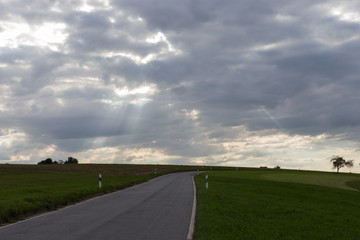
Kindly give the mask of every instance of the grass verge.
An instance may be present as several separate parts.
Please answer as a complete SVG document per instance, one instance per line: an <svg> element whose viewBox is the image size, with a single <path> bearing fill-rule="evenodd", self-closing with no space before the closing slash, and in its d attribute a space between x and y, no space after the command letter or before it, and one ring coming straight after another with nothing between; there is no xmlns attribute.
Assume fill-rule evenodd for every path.
<svg viewBox="0 0 360 240"><path fill-rule="evenodd" d="M274 170L262 171L246 171L212 172L196 176L198 204L194 240L239 239L289 239L293 240L314 239L360 239L360 192L356 190L360 185L360 179L357 175L292 171L278 171ZM205 188L204 175L209 175L209 189ZM334 181L340 184L330 187Z"/></svg>

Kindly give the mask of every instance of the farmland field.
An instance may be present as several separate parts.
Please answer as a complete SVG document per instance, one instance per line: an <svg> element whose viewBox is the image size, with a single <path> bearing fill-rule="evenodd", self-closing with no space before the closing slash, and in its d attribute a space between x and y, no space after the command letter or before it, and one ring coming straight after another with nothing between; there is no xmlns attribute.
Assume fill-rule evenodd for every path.
<svg viewBox="0 0 360 240"><path fill-rule="evenodd" d="M360 239L360 176L356 174L344 174L317 172L280 170L241 170L239 171L217 172L206 173L196 176L198 204L194 240L201 240L210 239L214 240L235 239L290 239L294 240L311 239ZM209 189L205 188L205 175L209 175Z"/></svg>
<svg viewBox="0 0 360 240"><path fill-rule="evenodd" d="M146 181L162 174L179 171L194 170L200 168L193 166L145 165L94 164L77 164L53 165L0 165L0 224L16 221L25 217L45 211L52 210L101 194L117 190ZM100 190L98 185L99 181L98 174L102 173L102 187ZM153 173L156 168L157 174Z"/></svg>

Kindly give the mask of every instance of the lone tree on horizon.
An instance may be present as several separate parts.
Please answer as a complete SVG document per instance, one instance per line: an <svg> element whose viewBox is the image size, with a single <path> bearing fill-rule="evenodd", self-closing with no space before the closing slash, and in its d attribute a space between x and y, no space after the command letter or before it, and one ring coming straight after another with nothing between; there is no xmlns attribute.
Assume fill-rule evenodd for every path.
<svg viewBox="0 0 360 240"><path fill-rule="evenodd" d="M337 156L333 156L331 160L329 161L333 163L333 169L337 169L337 173L339 173L339 169L346 166L347 167L351 167L349 168L353 167L354 160L352 160L346 161L343 157Z"/></svg>

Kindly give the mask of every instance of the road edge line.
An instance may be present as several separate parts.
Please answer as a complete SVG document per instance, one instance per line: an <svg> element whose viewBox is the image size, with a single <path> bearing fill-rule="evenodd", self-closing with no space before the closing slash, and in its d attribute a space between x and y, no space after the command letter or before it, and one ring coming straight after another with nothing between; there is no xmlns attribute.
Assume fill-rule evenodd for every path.
<svg viewBox="0 0 360 240"><path fill-rule="evenodd" d="M196 187L194 179L195 175L192 177L194 193L193 204L191 218L190 223L189 230L187 238L187 240L191 240L193 239L193 235L195 226L196 207L197 203L196 205Z"/></svg>

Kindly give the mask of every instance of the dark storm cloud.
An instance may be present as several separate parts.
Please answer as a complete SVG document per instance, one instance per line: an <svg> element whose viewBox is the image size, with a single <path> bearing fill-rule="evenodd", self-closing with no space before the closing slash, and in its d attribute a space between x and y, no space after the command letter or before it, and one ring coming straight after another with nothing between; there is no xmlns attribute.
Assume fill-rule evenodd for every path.
<svg viewBox="0 0 360 240"><path fill-rule="evenodd" d="M162 2L157 0L145 1L147 2L139 1L126 1L114 3L122 8L124 7L131 10L135 14L145 18L148 22L150 26L163 30L170 30L170 31L183 28L196 27L199 23L206 22L210 17L211 12L206 9L207 6L206 1L184 1L180 3L176 1L168 1Z"/></svg>
<svg viewBox="0 0 360 240"><path fill-rule="evenodd" d="M299 74L304 74L308 76L315 75L324 77L323 81L333 82L334 81L341 81L341 78L345 77L348 75L354 75L359 73L359 64L357 60L356 52L359 47L358 42L345 44L339 47L328 47L317 44L318 45L308 45L298 46L294 49L282 49L279 54L283 56L272 56L269 60L273 61L281 70ZM277 55L274 52L270 55ZM305 49L301 51L300 49Z"/></svg>

